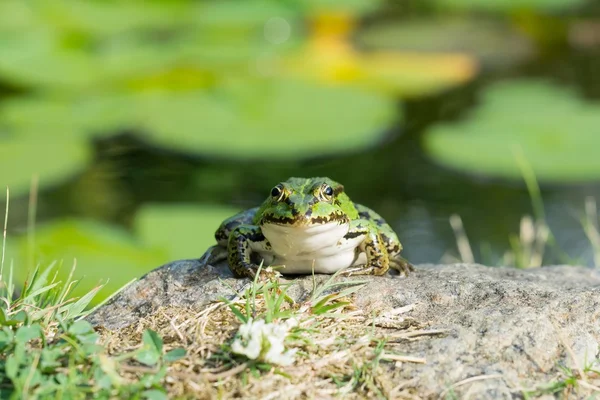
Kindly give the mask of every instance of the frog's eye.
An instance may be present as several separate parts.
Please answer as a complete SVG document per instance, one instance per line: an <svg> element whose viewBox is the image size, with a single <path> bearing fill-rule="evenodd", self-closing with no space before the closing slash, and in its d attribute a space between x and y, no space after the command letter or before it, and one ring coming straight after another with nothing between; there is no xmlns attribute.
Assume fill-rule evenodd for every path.
<svg viewBox="0 0 600 400"><path fill-rule="evenodd" d="M281 185L278 185L274 187L273 187L271 191L271 195L274 199L278 200L282 197L283 193L283 187L282 189Z"/></svg>
<svg viewBox="0 0 600 400"><path fill-rule="evenodd" d="M326 184L322 186L321 191L322 195L325 200L330 200L332 197L334 193L334 191L332 187Z"/></svg>

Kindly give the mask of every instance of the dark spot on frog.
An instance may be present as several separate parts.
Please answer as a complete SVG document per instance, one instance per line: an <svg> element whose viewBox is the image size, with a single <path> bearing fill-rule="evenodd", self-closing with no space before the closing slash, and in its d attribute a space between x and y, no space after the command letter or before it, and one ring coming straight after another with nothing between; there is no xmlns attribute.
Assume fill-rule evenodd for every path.
<svg viewBox="0 0 600 400"><path fill-rule="evenodd" d="M365 234L361 231L350 231L352 232L348 232L344 237L346 239L350 239L358 237Z"/></svg>

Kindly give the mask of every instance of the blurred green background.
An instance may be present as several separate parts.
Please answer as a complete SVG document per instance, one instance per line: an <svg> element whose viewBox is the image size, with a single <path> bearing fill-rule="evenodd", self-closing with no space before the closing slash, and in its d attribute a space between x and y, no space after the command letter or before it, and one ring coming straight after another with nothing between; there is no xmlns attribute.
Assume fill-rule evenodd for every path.
<svg viewBox="0 0 600 400"><path fill-rule="evenodd" d="M64 266L58 274L67 274L76 259L76 276L84 276L79 293L107 280L104 297L134 278L170 260L199 257L213 242L213 233L221 220L242 209L260 204L274 184L291 176L328 176L343 183L352 200L368 205L383 215L398 232L408 259L415 263L447 261L457 255L455 235L448 220L453 213L461 216L476 260L492 265L511 263L503 255L523 226L522 215L532 214L531 201L515 155L520 154L541 184L547 220L557 251L544 253L543 264L566 262L594 265L594 251L580 223L585 197L598 197L600 173L600 2L588 0L243 0L1 0L0 5L0 186L11 188L6 263L12 262L21 281L31 266L57 260Z"/></svg>

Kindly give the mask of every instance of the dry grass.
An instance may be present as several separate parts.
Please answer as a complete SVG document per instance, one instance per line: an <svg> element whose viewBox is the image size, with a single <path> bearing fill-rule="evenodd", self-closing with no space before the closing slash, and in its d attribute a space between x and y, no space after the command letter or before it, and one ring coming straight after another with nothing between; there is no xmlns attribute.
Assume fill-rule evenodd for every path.
<svg viewBox="0 0 600 400"><path fill-rule="evenodd" d="M418 399L414 389L418 381L401 379L399 375L403 363L426 363L425 359L413 354L401 354L403 342L427 339L445 332L424 330L422 324L402 314L412 311L410 305L375 317L365 315L351 304L344 307L344 318L316 317L300 318L300 334L294 335L292 346L300 348L295 364L287 367L273 367L265 371L249 370L247 361L233 356L227 349L241 322L225 303L215 303L201 309L185 308L163 308L134 326L115 331L101 331L102 340L111 354L118 354L136 348L145 329L155 330L164 340L166 350L178 347L187 348L187 356L169 366L166 379L169 398L227 399L232 398L280 399L307 398L327 399L342 396L346 399L371 398ZM128 379L134 379L149 368L132 364L121 371ZM299 313L306 312L306 306L285 304ZM259 296L256 300L257 307L265 307ZM395 343L386 343L386 338Z"/></svg>

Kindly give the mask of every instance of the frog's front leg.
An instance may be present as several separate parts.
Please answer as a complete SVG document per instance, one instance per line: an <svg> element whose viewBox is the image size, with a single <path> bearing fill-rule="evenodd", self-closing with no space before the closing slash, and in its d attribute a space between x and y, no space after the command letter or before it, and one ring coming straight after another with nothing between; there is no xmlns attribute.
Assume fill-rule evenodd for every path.
<svg viewBox="0 0 600 400"><path fill-rule="evenodd" d="M228 259L228 246L229 238L233 230L234 230L241 225L246 224L252 224L253 219L259 207L255 207L241 212L223 221L214 234L217 244L209 249L201 260L201 262L208 264L213 264Z"/></svg>
<svg viewBox="0 0 600 400"><path fill-rule="evenodd" d="M259 266L254 262L259 254L255 251L259 249L266 250L270 247L259 226L247 224L243 224L238 226L230 232L227 248L228 252L228 262L231 269L237 276L255 278ZM261 275L272 275L262 269Z"/></svg>
<svg viewBox="0 0 600 400"><path fill-rule="evenodd" d="M377 228L371 221L363 219L359 219L351 222L349 230L345 237L349 239L360 236L364 236L363 240L358 246L357 251L364 252L366 256L366 263L363 265L354 266L345 270L342 275L384 275L388 270L390 266L386 245Z"/></svg>

